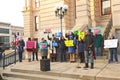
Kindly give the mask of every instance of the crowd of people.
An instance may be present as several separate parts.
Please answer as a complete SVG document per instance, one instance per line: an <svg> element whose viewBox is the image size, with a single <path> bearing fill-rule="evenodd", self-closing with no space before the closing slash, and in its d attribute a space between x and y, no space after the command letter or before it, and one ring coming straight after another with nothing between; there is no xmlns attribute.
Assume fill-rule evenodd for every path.
<svg viewBox="0 0 120 80"><path fill-rule="evenodd" d="M90 64L91 64L90 68L93 69L94 67L94 59L96 59L96 56L102 56L102 49L104 46L104 39L102 35L100 34L93 34L90 29L89 29L85 31L85 34L84 39L77 39L79 38L78 35L77 35L72 32L66 33L65 36L61 36L60 38L55 37L55 36L53 33L51 38L49 35L47 37L49 41L48 41L43 38L42 38L40 43L44 43L47 44L45 48L43 49L39 49L39 47L40 47L38 43L39 43L37 39L30 40L32 39L30 38L28 38L28 41L36 41L36 48L28 49L26 48L27 53L28 51L28 61L30 62L35 60L34 58L36 54L36 59L38 62L38 50L40 50L41 59L48 59L48 51L50 54L50 60L53 62L58 62L56 61L65 62L69 60L71 63L76 62L76 57L79 58L81 63L85 63L85 68L88 68L89 66L89 61L90 59ZM25 43L22 38L18 43L18 49L19 57L19 61L22 62L22 54L24 50ZM109 61L111 64L114 60L113 59L114 54L115 56L115 60L118 64L117 48L112 48L108 49L110 50L110 57ZM67 40L72 40L73 42L73 46L66 46L65 41ZM111 34L109 39L114 39L114 36L112 35Z"/></svg>

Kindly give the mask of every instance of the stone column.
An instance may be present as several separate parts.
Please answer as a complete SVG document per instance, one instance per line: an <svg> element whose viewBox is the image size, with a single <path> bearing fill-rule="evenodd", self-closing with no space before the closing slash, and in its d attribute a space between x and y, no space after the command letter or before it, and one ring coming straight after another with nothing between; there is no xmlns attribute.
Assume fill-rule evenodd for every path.
<svg viewBox="0 0 120 80"><path fill-rule="evenodd" d="M87 27L90 27L92 23L91 20L90 7L90 0L77 0L76 3L76 14L77 12L76 17L76 27L80 27L86 24L89 26Z"/></svg>
<svg viewBox="0 0 120 80"><path fill-rule="evenodd" d="M112 16L113 26L120 26L120 0L111 0L112 13Z"/></svg>

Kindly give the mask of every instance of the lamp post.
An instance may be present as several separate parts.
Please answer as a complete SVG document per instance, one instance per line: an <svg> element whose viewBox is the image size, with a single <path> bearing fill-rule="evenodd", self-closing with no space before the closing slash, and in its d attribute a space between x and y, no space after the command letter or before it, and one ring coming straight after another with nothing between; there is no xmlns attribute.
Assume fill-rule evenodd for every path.
<svg viewBox="0 0 120 80"><path fill-rule="evenodd" d="M56 5L55 9L55 13L56 17L59 17L60 18L60 22L61 26L60 25L61 29L61 33L63 36L62 27L62 20L65 14L66 15L67 14L68 6L66 5L62 5L64 4L60 3Z"/></svg>

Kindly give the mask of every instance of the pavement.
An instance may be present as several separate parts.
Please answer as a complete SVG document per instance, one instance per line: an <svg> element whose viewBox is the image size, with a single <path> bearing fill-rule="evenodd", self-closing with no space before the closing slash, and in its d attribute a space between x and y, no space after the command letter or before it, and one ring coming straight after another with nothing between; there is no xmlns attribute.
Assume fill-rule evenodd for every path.
<svg viewBox="0 0 120 80"><path fill-rule="evenodd" d="M106 59L97 59L96 61L95 59L94 69L86 68L88 69L82 68L84 67L84 63L79 63L78 61L74 63L66 62L51 62L50 64L51 70L46 72L45 73L40 70L40 61L36 61L28 62L28 60L24 60L23 62L19 62L14 65L12 65L6 68L3 73L4 73L4 76L10 77L14 77L12 76L14 71L15 73L16 71L16 75L18 72L24 74L25 76L28 72L29 74L29 76L31 75L33 79L29 79L31 77L29 77L29 78L24 76L26 80L28 79L28 80L55 80L54 79L57 80L62 80L60 79L65 80L120 80L120 63L116 63L108 64L108 60ZM40 79L35 78L36 74L39 78L41 74L42 75L44 75L40 77L43 77L43 76L47 78L47 77L49 78L50 79ZM7 78L7 80L14 80L14 78L10 79L11 78ZM6 76L9 75L11 72L12 75L11 76ZM48 77L48 76L50 76L52 77ZM32 75L34 74L35 76ZM23 77L18 77L21 78ZM15 80L17 80L16 78ZM58 77L60 78L57 78ZM64 78L61 78L62 77ZM50 78L53 78L51 79ZM66 79L67 78L69 79Z"/></svg>

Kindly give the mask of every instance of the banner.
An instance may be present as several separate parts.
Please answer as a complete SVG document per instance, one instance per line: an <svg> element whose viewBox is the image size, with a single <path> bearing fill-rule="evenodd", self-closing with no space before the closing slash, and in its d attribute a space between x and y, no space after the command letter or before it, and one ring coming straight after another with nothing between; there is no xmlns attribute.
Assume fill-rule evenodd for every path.
<svg viewBox="0 0 120 80"><path fill-rule="evenodd" d="M85 33L83 32L79 32L78 35L78 39L81 40L82 39L83 40L85 36Z"/></svg>
<svg viewBox="0 0 120 80"><path fill-rule="evenodd" d="M105 40L104 43L104 48L117 48L118 44L118 39L113 39L111 40Z"/></svg>
<svg viewBox="0 0 120 80"><path fill-rule="evenodd" d="M42 50L43 49L47 49L48 44L46 43L42 43L42 42L37 45L39 45L39 49Z"/></svg>
<svg viewBox="0 0 120 80"><path fill-rule="evenodd" d="M26 41L26 47L27 49L31 49L36 48L36 42L34 41Z"/></svg>
<svg viewBox="0 0 120 80"><path fill-rule="evenodd" d="M67 40L66 39L65 44L67 47L74 46L73 40Z"/></svg>

